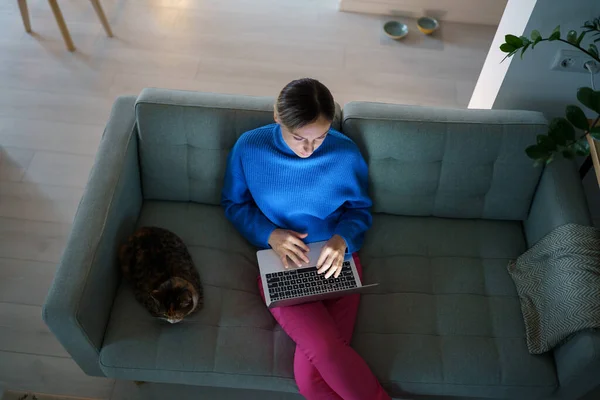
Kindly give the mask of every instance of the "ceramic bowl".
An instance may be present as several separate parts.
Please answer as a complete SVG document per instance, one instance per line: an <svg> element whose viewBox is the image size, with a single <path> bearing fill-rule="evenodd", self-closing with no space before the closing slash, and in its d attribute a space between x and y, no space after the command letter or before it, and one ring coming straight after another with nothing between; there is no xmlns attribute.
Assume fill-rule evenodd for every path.
<svg viewBox="0 0 600 400"><path fill-rule="evenodd" d="M409 30L407 25L398 21L389 21L384 24L383 28L386 35L393 39L401 39L407 35Z"/></svg>
<svg viewBox="0 0 600 400"><path fill-rule="evenodd" d="M418 29L423 33L427 35L431 35L434 31L438 29L439 25L438 21L436 19L429 17L422 17L418 19L417 24Z"/></svg>

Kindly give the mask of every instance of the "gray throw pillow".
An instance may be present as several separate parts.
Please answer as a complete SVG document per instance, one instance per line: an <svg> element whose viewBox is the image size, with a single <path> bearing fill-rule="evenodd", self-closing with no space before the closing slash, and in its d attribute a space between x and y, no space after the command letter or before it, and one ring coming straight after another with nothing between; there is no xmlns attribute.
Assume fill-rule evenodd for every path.
<svg viewBox="0 0 600 400"><path fill-rule="evenodd" d="M583 330L600 328L600 231L595 228L573 224L567 224L554 230L516 260L509 263L508 270L516 286L524 319L528 349L531 354L539 354L550 350L576 333Z"/></svg>

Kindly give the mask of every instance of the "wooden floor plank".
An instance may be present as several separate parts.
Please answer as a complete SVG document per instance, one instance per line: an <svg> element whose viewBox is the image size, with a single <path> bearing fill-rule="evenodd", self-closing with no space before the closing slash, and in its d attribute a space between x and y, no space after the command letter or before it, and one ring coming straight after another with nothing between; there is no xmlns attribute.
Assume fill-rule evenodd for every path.
<svg viewBox="0 0 600 400"><path fill-rule="evenodd" d="M0 302L0 351L52 356L70 358L69 355L55 338L42 320L40 306L25 305Z"/></svg>
<svg viewBox="0 0 600 400"><path fill-rule="evenodd" d="M69 186L83 188L87 182L88 176L94 161L94 156L80 155L40 151L36 151L23 177L23 181L42 184Z"/></svg>
<svg viewBox="0 0 600 400"><path fill-rule="evenodd" d="M8 218L0 217L0 257L24 260L41 261L58 263L62 254L72 224L48 222L32 221L20 219Z"/></svg>
<svg viewBox="0 0 600 400"><path fill-rule="evenodd" d="M73 220L75 213L83 192L82 188L70 186L59 186L36 183L24 182L0 182L0 217L17 218L25 220L65 223L70 224Z"/></svg>
<svg viewBox="0 0 600 400"><path fill-rule="evenodd" d="M12 390L19 390L63 395L99 399L109 399L115 381L105 378L91 377L84 374L74 361L69 358L35 355L0 351L0 376L6 387Z"/></svg>
<svg viewBox="0 0 600 400"><path fill-rule="evenodd" d="M57 267L57 263L32 261L25 261L16 259L0 258L0 302L7 303L42 306L55 273Z"/></svg>
<svg viewBox="0 0 600 400"><path fill-rule="evenodd" d="M17 149L36 150L93 156L95 155L104 129L104 124L80 124L28 119L18 119L6 117L0 117L0 143L2 147Z"/></svg>

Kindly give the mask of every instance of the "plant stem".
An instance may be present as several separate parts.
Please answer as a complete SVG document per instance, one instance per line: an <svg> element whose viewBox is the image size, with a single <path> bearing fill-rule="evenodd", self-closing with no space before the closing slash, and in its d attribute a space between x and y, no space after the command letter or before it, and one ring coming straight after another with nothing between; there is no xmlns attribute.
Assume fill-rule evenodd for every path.
<svg viewBox="0 0 600 400"><path fill-rule="evenodd" d="M596 125L600 120L600 114L599 114L591 125L590 128L590 129L596 126ZM587 136L590 132L589 129L588 131L584 131L584 134L579 137L576 141L577 141Z"/></svg>
<svg viewBox="0 0 600 400"><path fill-rule="evenodd" d="M600 62L600 58L589 52L583 48L578 45L572 43L566 40L562 39L558 39L558 41L568 44L576 48L585 53L597 61ZM546 40L548 39L544 39L542 40Z"/></svg>
<svg viewBox="0 0 600 400"><path fill-rule="evenodd" d="M591 125L590 128L590 130L595 127L600 120L600 114L599 114Z"/></svg>

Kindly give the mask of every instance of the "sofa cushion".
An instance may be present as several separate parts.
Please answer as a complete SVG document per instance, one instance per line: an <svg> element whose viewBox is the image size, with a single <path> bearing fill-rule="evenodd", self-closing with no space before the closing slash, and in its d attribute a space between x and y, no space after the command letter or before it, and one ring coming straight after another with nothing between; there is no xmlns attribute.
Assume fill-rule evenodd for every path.
<svg viewBox="0 0 600 400"><path fill-rule="evenodd" d="M274 321L258 294L257 281L258 271L254 249L241 238L226 219L220 207L177 202L145 202L139 222L140 226L154 225L166 228L178 234L187 245L201 276L205 299L204 308L179 324L171 325L153 318L134 298L128 284L122 282L114 303L100 356L101 367L107 376L124 379L277 390L296 391L293 375L293 343Z"/></svg>
<svg viewBox="0 0 600 400"><path fill-rule="evenodd" d="M204 93L157 89L144 89L136 101L136 116L139 133L139 151L144 199L156 200L191 201L207 204L218 205L229 152L237 140L245 132L272 123L274 98ZM336 129L340 129L341 108L336 104L336 117L332 125Z"/></svg>
<svg viewBox="0 0 600 400"><path fill-rule="evenodd" d="M550 355L532 356L527 352L517 293L506 269L507 260L523 253L525 246L521 225L515 222L389 216L376 214L361 254L366 282L379 282L380 286L362 297L353 346L365 358L384 386L396 397L404 393L528 399L552 392L557 385L553 359ZM247 243L226 220L220 207L176 202L145 202L139 224L165 227L180 235L188 246L202 278L205 292L205 308L180 324L168 325L154 319L135 300L128 286L122 282L114 303L100 356L101 368L107 376L121 379L274 390L297 392L293 377L293 343L274 321L258 295L255 249Z"/></svg>
<svg viewBox="0 0 600 400"><path fill-rule="evenodd" d="M488 397L518 399L531 399L551 393L558 385L552 355L533 356L528 353L519 300L513 283L507 271L508 260L518 256L527 249L521 223L508 221L468 220L395 216L376 214L360 255L364 267L366 283L380 282L379 286L362 296L358 320L352 344L366 360L383 383L394 394L406 392L415 394Z"/></svg>
<svg viewBox="0 0 600 400"><path fill-rule="evenodd" d="M546 121L541 113L521 111L483 110L460 110L398 105L354 102L344 106L342 131L357 143L369 165L371 192L374 203L374 211L400 215L495 219L504 220L521 220L526 219L542 168L533 168L523 149L536 141L536 134L546 133Z"/></svg>

